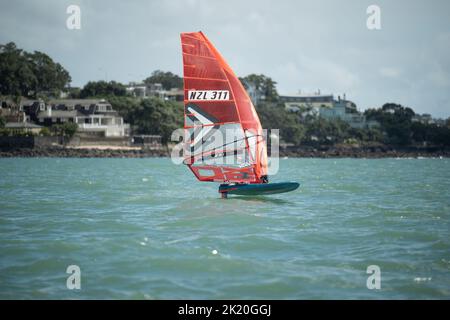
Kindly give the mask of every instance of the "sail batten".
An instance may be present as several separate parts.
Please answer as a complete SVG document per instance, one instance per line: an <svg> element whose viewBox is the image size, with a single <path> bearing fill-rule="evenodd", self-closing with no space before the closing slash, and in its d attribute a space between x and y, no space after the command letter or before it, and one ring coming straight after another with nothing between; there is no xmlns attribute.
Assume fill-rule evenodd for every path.
<svg viewBox="0 0 450 320"><path fill-rule="evenodd" d="M227 82L229 81L225 79L215 78L210 78L194 77L184 77L187 79L200 79L204 81L222 81Z"/></svg>
<svg viewBox="0 0 450 320"><path fill-rule="evenodd" d="M267 158L265 141L259 119L251 101L244 88L237 77L221 55L203 33L199 32L181 34L183 60L185 119L185 133L186 137L185 162L199 180L232 183L261 183L263 176L267 175Z"/></svg>

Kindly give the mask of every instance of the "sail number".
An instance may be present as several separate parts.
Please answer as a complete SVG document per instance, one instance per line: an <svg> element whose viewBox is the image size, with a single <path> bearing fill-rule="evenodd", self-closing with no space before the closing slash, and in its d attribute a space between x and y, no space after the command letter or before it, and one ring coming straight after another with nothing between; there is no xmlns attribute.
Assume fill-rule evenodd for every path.
<svg viewBox="0 0 450 320"><path fill-rule="evenodd" d="M189 90L188 93L188 100L229 100L230 94L228 90Z"/></svg>

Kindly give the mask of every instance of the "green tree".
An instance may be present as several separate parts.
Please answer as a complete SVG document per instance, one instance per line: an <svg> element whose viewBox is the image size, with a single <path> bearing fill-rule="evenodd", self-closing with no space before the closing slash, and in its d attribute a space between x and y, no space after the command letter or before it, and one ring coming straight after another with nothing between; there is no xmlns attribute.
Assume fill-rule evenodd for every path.
<svg viewBox="0 0 450 320"><path fill-rule="evenodd" d="M157 70L152 73L150 77L146 78L143 82L148 85L151 84L160 83L165 90L169 90L173 88L183 89L183 79L177 75L172 73L173 72L164 72L160 70Z"/></svg>
<svg viewBox="0 0 450 320"><path fill-rule="evenodd" d="M71 78L67 70L64 69L59 63L55 63L47 54L37 51L36 50L33 54L27 53L25 55L32 71L36 78L36 82L34 84L34 96L42 92L54 96L58 96L61 91L71 82Z"/></svg>
<svg viewBox="0 0 450 320"><path fill-rule="evenodd" d="M68 97L72 99L77 99L81 98L80 93L81 93L81 89L77 87L69 87L68 89L67 87Z"/></svg>
<svg viewBox="0 0 450 320"><path fill-rule="evenodd" d="M257 105L257 110L258 114L261 124L264 129L280 129L280 137L283 141L293 143L297 145L300 144L304 137L305 131L305 127L302 125L298 116L285 110L284 105L278 105L271 103L261 103Z"/></svg>
<svg viewBox="0 0 450 320"><path fill-rule="evenodd" d="M412 129L412 118L415 114L411 108L400 106L402 105L391 103L387 103L378 109L369 109L365 111L366 118L369 120L376 120L380 123L382 131L386 132L386 138L385 142L389 144L400 145L407 145L411 143L413 134Z"/></svg>
<svg viewBox="0 0 450 320"><path fill-rule="evenodd" d="M10 42L5 45L0 45L0 93L4 95L36 97L38 94L43 93L56 96L70 83L71 79L69 74L59 63L55 63L49 56L41 52L36 51L31 53L18 49L14 43Z"/></svg>
<svg viewBox="0 0 450 320"><path fill-rule="evenodd" d="M425 128L425 137L426 141L436 146L450 146L450 128L443 126L438 126L434 124L428 124L424 126Z"/></svg>
<svg viewBox="0 0 450 320"><path fill-rule="evenodd" d="M41 129L39 134L43 136L49 136L51 135L51 131L48 129L50 128L44 127Z"/></svg>
<svg viewBox="0 0 450 320"><path fill-rule="evenodd" d="M110 96L126 96L127 93L124 85L118 82L114 81L107 82L105 81L90 81L82 88L79 94L80 98L97 97L106 98Z"/></svg>
<svg viewBox="0 0 450 320"><path fill-rule="evenodd" d="M63 137L71 138L76 132L79 126L75 123L65 122L67 123L54 125L51 128L51 130L54 135L65 136Z"/></svg>
<svg viewBox="0 0 450 320"><path fill-rule="evenodd" d="M307 124L306 130L307 142L311 143L328 144L342 143L345 139L354 138L350 133L351 127L346 123L339 119L333 120L329 120L319 117ZM313 135L318 141L312 139Z"/></svg>
<svg viewBox="0 0 450 320"><path fill-rule="evenodd" d="M164 101L158 98L152 98L140 100L139 105L129 111L128 117L131 125L136 126L138 134L158 134L162 136L162 142L168 142L173 131L174 130L183 127L183 108L181 104L170 101Z"/></svg>
<svg viewBox="0 0 450 320"><path fill-rule="evenodd" d="M0 45L0 94L5 95L9 95L18 97L22 95L27 96L34 87L37 81L36 75L32 71L31 64L23 51L17 48L13 41L4 45Z"/></svg>
<svg viewBox="0 0 450 320"><path fill-rule="evenodd" d="M124 119L124 121L130 123L132 119L131 118L134 111L134 109L138 107L140 103L140 99L135 98L130 96L108 96L107 99L115 111L116 110Z"/></svg>
<svg viewBox="0 0 450 320"><path fill-rule="evenodd" d="M264 94L266 102L276 102L280 99L276 87L276 82L269 77L262 74L259 75L255 74L251 74L244 77L239 78L244 87L248 90L249 86L253 86L255 90L259 91L263 96Z"/></svg>
<svg viewBox="0 0 450 320"><path fill-rule="evenodd" d="M71 138L76 132L78 130L78 126L76 123L72 123L68 122L63 124L63 132L64 136Z"/></svg>

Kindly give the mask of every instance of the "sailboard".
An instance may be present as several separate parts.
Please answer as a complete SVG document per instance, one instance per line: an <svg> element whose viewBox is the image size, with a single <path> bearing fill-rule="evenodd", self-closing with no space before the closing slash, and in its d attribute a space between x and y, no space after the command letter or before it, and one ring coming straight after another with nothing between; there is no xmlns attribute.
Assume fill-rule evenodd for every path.
<svg viewBox="0 0 450 320"><path fill-rule="evenodd" d="M293 183L287 189L285 185L268 183L267 147L258 115L245 89L236 75L219 52L202 32L181 33L183 65L184 97L184 125L185 135L184 162L189 168L198 180L222 183L219 192L224 198L228 194L238 194L236 190L252 190L252 195L259 194L269 194L291 191L298 187L298 183Z"/></svg>

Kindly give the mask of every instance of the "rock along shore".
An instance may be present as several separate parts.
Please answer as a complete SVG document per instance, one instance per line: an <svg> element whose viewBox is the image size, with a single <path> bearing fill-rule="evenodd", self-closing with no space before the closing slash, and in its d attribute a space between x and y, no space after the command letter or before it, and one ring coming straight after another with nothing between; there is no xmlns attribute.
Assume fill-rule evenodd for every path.
<svg viewBox="0 0 450 320"><path fill-rule="evenodd" d="M100 149L80 149L68 148L55 147L51 148L17 149L4 150L0 150L0 157L56 157L71 158L69 157L78 158L135 158L158 157L165 157L169 155L167 150L134 150Z"/></svg>
<svg viewBox="0 0 450 320"><path fill-rule="evenodd" d="M389 147L375 148L353 147L329 147L321 148L304 147L291 150L280 150L279 157L308 158L406 158L416 158L420 157L437 158L443 157L450 158L450 149L416 148L402 148L396 149ZM81 149L57 147L50 147L46 148L32 148L34 149L21 148L5 150L0 150L0 157L63 157L86 158L137 158L160 157L169 157L170 153L168 149L159 150L139 149L134 150L100 149Z"/></svg>

